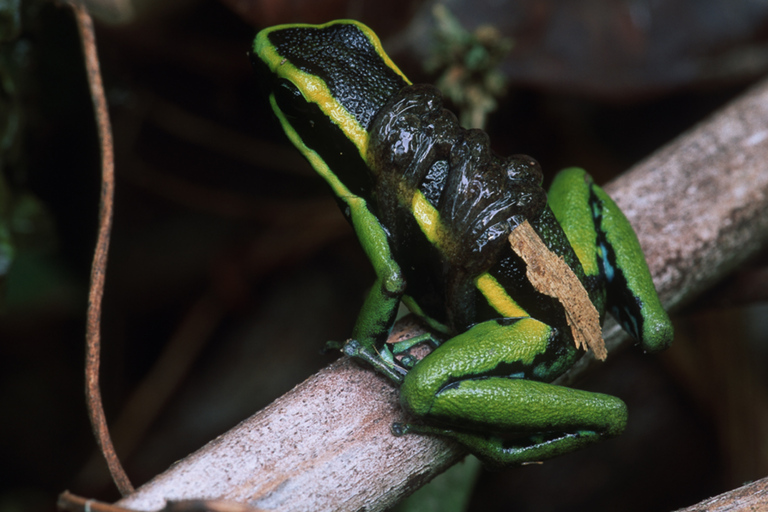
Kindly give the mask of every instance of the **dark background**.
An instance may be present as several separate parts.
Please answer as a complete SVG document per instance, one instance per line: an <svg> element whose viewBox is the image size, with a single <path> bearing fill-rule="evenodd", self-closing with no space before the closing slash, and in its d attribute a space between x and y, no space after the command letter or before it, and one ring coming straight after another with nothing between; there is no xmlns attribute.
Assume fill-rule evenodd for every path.
<svg viewBox="0 0 768 512"><path fill-rule="evenodd" d="M107 14L96 20L99 51L113 122L116 163L116 206L103 316L102 392L118 450L136 486L256 411L333 359L318 353L325 340L346 338L374 274L325 186L289 144L269 112L246 55L256 29L277 23L354 17L370 25L411 80L433 82L437 77L422 70L434 42L432 2L219 1L137 2L135 16L121 22ZM99 156L77 33L69 10L53 3L22 2L24 31L1 48L18 88L10 98L24 114L2 168L15 204L27 204L26 227L15 232L16 258L4 277L0 332L0 510L51 510L61 490L109 501L118 496L95 449L84 406L83 355L87 285L96 229L99 186ZM747 0L591 1L447 1L452 14L469 30L490 22L515 45L500 67L508 89L486 127L499 154L528 153L540 160L548 180L562 166L583 165L603 184L743 92L768 71L768 8ZM768 474L767 305L765 295L744 305L743 282L755 283L764 273L765 256L676 315L677 336L673 348L656 358L631 350L615 356L581 385L624 398L631 412L628 431L618 439L549 462L481 476L470 510L667 510L687 505Z"/></svg>

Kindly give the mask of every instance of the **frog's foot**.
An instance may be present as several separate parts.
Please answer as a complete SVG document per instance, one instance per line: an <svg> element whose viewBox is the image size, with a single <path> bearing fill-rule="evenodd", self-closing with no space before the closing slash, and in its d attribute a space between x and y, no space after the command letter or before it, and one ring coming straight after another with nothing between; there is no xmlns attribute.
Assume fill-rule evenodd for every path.
<svg viewBox="0 0 768 512"><path fill-rule="evenodd" d="M402 383L404 378L408 370L396 364L390 351L386 346L379 352L363 344L359 341L355 339L349 339L343 343L332 341L327 342L324 351L336 350L340 350L343 354L355 359L363 361L372 366L375 370L388 378L398 385Z"/></svg>
<svg viewBox="0 0 768 512"><path fill-rule="evenodd" d="M440 345L440 340L436 338L433 334L428 332L408 338L404 340L387 344L394 358L404 369L409 370L413 368L419 361L423 359L436 348Z"/></svg>
<svg viewBox="0 0 768 512"><path fill-rule="evenodd" d="M464 380L444 385L436 392L431 389L424 389L423 373L432 369L418 364L408 375L401 387L400 399L404 409L426 423L393 425L392 430L396 435L411 433L445 436L458 442L490 466L509 466L539 461L572 451L620 433L626 424L626 405L615 397L530 380L494 377Z"/></svg>
<svg viewBox="0 0 768 512"><path fill-rule="evenodd" d="M453 437L456 433L456 431L447 428L419 423L409 423L393 422L390 427L391 432L394 436L399 437L410 434L425 435L431 435Z"/></svg>
<svg viewBox="0 0 768 512"><path fill-rule="evenodd" d="M390 428L391 432L394 436L399 437L403 436L411 432L411 425L405 423L395 422L392 423Z"/></svg>
<svg viewBox="0 0 768 512"><path fill-rule="evenodd" d="M581 429L568 432L552 433L554 432L513 435L492 435L444 428L422 424L394 423L390 426L392 434L399 437L408 434L433 435L445 437L458 442L483 462L487 469L496 470L511 466L535 463L584 447L598 441L604 436L599 432L591 430Z"/></svg>

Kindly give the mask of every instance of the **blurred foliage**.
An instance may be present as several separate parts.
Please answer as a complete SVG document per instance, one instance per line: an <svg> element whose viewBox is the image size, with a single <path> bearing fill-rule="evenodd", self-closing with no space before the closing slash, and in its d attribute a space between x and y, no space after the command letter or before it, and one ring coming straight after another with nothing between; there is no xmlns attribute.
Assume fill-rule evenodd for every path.
<svg viewBox="0 0 768 512"><path fill-rule="evenodd" d="M11 211L10 213L11 197L10 192L3 176L0 173L0 288L4 284L6 276L14 259L15 249L12 239L11 232Z"/></svg>
<svg viewBox="0 0 768 512"><path fill-rule="evenodd" d="M485 128L486 116L497 108L497 99L505 93L505 80L498 68L502 60L513 46L512 40L504 37L491 25L480 26L472 32L468 32L443 4L437 4L434 9L437 26L435 37L434 52L424 65L428 73L439 73L436 84L458 109L462 126L469 128Z"/></svg>
<svg viewBox="0 0 768 512"><path fill-rule="evenodd" d="M392 512L464 512L467 508L477 480L482 471L482 463L472 455L468 455L465 459L436 477L425 486L421 488L395 507Z"/></svg>
<svg viewBox="0 0 768 512"><path fill-rule="evenodd" d="M2 123L0 127L0 291L15 256L15 249L12 233L13 202L11 189L5 177L5 168L15 164L19 153L21 108L18 94L19 66L16 41L21 30L21 14L18 1L5 1L0 4L0 119Z"/></svg>

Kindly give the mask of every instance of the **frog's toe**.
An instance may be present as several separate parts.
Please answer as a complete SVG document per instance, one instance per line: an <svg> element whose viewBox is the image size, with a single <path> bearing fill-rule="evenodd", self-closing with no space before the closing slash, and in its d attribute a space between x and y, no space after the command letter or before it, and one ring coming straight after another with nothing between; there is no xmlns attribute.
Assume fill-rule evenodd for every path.
<svg viewBox="0 0 768 512"><path fill-rule="evenodd" d="M397 422L393 422L390 429L393 435L398 437L403 436L409 433L411 429L411 427L409 424Z"/></svg>
<svg viewBox="0 0 768 512"><path fill-rule="evenodd" d="M329 340L331 341L327 341L321 350L321 353L326 354L330 352L342 350L344 344L341 342L333 340Z"/></svg>
<svg viewBox="0 0 768 512"><path fill-rule="evenodd" d="M354 339L349 339L342 342L341 341L331 340L326 342L322 350L323 353L338 351L342 352L342 354L352 357L360 358L364 358L365 351L362 344L358 341Z"/></svg>
<svg viewBox="0 0 768 512"><path fill-rule="evenodd" d="M379 351L366 345L355 339L350 339L340 345L340 349L343 354L359 361L363 361L388 378L398 385L402 383L403 379L407 372L407 370L395 363L394 359L390 351L386 347Z"/></svg>

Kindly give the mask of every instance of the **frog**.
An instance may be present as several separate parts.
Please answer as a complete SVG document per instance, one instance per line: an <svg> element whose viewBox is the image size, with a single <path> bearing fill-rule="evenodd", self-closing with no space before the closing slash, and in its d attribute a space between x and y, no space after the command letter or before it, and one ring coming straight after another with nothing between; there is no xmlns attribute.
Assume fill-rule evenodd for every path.
<svg viewBox="0 0 768 512"><path fill-rule="evenodd" d="M444 105L440 92L429 84L413 84L385 52L375 32L356 20L338 20L323 24L287 24L262 29L256 36L249 56L283 132L329 186L375 271L375 281L365 297L350 338L333 346L368 365L399 386L399 401L409 420L392 424L393 434L437 435L452 439L492 467L502 468L546 460L620 434L627 424L627 407L619 397L553 384L585 354L585 348L576 344L562 302L536 288L527 276L528 263L511 248L508 237L523 224L529 224L544 245L574 273L602 321L608 313L650 354L670 346L673 327L656 291L637 236L627 218L603 189L583 169L575 167L560 171L545 192L541 165L528 155L500 156L490 149L489 135L479 129L465 129ZM429 331L397 345L386 343L402 304L425 323ZM403 355L415 343L428 343L434 350L421 359Z"/></svg>

